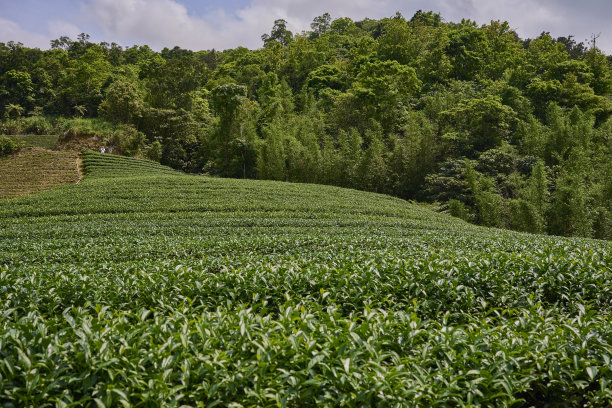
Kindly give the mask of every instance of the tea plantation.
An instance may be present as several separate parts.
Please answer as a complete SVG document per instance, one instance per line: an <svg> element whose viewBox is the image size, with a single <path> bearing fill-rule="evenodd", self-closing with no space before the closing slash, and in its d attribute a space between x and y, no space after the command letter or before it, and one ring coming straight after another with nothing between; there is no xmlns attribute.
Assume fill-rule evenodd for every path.
<svg viewBox="0 0 612 408"><path fill-rule="evenodd" d="M70 151L52 151L39 148L23 148L19 152L0 158L0 200L4 200L31 194L62 185L77 183L80 177L78 160L79 156L78 152Z"/></svg>
<svg viewBox="0 0 612 408"><path fill-rule="evenodd" d="M324 186L189 176L149 162L95 153L84 153L84 181L0 203L0 406L7 407L290 407L313 406L449 407L612 406L612 242L537 236L476 227L389 196Z"/></svg>

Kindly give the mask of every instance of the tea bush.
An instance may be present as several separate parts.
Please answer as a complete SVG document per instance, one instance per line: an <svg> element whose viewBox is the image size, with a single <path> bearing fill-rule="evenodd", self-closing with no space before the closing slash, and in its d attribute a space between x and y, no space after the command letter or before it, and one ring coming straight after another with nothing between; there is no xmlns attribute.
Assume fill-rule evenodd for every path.
<svg viewBox="0 0 612 408"><path fill-rule="evenodd" d="M612 402L612 246L611 242L531 235L477 227L389 196L326 186L189 176L150 162L91 152L83 154L87 175L81 183L0 204L0 403L6 406L108 406L390 406L515 406L610 406Z"/></svg>

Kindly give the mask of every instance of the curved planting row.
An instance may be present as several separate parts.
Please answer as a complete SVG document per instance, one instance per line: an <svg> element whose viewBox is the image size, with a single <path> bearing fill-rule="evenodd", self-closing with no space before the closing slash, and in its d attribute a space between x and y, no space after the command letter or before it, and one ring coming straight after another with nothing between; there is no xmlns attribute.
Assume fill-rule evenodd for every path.
<svg viewBox="0 0 612 408"><path fill-rule="evenodd" d="M89 173L81 183L0 204L0 406L71 406L100 407L123 406L419 406L485 406L516 407L545 406L606 407L612 405L612 243L600 241L549 237L478 228L397 199L333 187L188 176L132 159L86 152L84 160Z"/></svg>

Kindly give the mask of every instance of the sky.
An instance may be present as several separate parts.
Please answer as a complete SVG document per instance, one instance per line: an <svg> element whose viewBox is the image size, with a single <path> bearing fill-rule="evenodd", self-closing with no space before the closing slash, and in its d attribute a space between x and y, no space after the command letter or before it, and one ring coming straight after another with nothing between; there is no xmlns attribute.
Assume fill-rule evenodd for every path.
<svg viewBox="0 0 612 408"><path fill-rule="evenodd" d="M553 37L573 35L576 41L588 42L593 35L599 35L596 45L608 54L612 54L612 0L472 0L211 0L0 0L0 42L19 41L27 46L48 49L51 40L66 35L74 39L81 31L90 34L92 42L114 42L126 46L146 44L157 50L177 46L194 50L213 49L221 50L241 46L252 48L262 47L261 35L270 31L276 18L287 19L289 29L297 33L308 30L313 18L328 11L333 18L348 17L354 19L392 17L398 10L408 19L419 9L439 12L445 21L459 21L464 17L483 25L493 20L505 20L523 38L534 37L547 30Z"/></svg>

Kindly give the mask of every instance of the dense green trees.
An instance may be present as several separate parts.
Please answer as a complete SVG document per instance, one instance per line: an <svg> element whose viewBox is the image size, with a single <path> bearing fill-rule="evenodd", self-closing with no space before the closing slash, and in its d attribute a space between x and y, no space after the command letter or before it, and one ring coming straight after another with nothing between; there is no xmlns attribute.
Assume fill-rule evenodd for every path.
<svg viewBox="0 0 612 408"><path fill-rule="evenodd" d="M105 98L99 106L99 115L103 118L113 122L124 123L133 123L138 120L141 115L144 108L143 98L142 94L134 82L127 80L117 80L108 87L106 93Z"/></svg>
<svg viewBox="0 0 612 408"><path fill-rule="evenodd" d="M205 172L222 176L324 183L393 194L402 198L436 202L439 209L481 224L532 232L612 238L612 81L611 58L598 49L575 42L571 36L553 38L546 32L534 39L521 40L506 22L494 21L481 27L469 20L448 24L436 13L419 11L409 20L399 14L379 20L332 19L327 13L313 19L311 31L295 34L288 30L286 20L276 20L270 33L262 35L263 47L254 51L241 47L223 51L191 51L177 47L156 52L146 46L122 47L115 44L92 44L84 33L74 41L65 36L53 41L51 50L43 51L12 42L0 45L0 133L64 131L66 117L100 118L108 122L108 141L124 154L141 155L190 172ZM71 124L71 132L78 132L78 121Z"/></svg>

